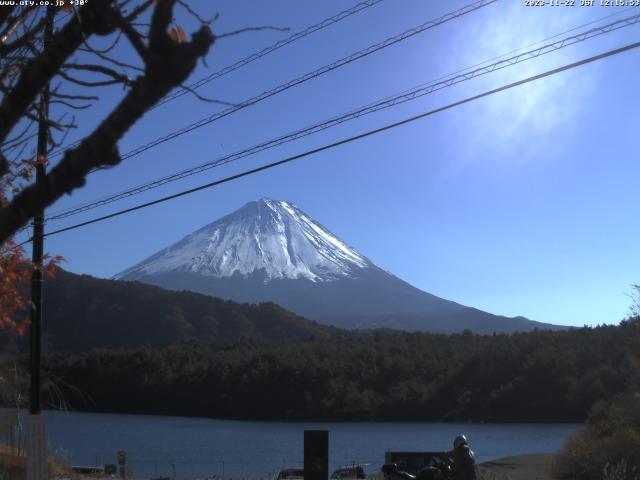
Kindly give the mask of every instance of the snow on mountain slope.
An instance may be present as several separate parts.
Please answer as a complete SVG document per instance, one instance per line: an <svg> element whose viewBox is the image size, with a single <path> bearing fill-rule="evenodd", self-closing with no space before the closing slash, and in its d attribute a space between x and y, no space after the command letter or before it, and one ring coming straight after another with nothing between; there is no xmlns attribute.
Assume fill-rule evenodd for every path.
<svg viewBox="0 0 640 480"><path fill-rule="evenodd" d="M116 279L138 279L146 276L176 272L188 272L216 278L225 278L238 274L245 276L258 272L263 273L265 282L276 279L306 279L316 282L330 281L343 277L355 277L360 269L373 265L364 256L346 245L330 232L291 203L264 198L256 202L250 202L238 210L204 227L129 269L115 276Z"/></svg>
<svg viewBox="0 0 640 480"><path fill-rule="evenodd" d="M379 267L342 241L291 203L264 198L256 202L251 202L234 212L196 231L115 277L122 280L135 280L178 291L187 290L245 303L273 302L309 319L346 328L391 328L440 332L458 332L467 329L480 333L509 332L554 327L521 318L508 318L477 310L420 290Z"/></svg>

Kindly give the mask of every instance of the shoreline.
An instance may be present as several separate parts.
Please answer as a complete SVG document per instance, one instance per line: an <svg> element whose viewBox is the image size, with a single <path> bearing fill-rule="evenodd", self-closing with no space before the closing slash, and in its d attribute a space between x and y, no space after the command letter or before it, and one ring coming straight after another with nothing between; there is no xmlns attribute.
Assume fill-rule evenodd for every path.
<svg viewBox="0 0 640 480"><path fill-rule="evenodd" d="M480 480L555 480L550 471L551 462L556 454L549 453L541 454L528 454L506 457L481 463L477 465ZM53 467L62 478L79 480L101 478L110 478L104 475L98 476L77 472L72 473L69 465L65 467L54 463L50 460L49 468ZM9 474L8 478L21 478L26 466L26 457L19 457L17 463L15 458L9 462L7 458L2 458L5 473ZM384 476L380 472L367 476L372 480L384 480ZM153 478L148 476L132 478ZM252 478L269 478L264 476Z"/></svg>
<svg viewBox="0 0 640 480"><path fill-rule="evenodd" d="M404 419L392 420L387 419L381 420L343 419L345 418L329 419L292 419L287 418L279 419L261 419L241 418L172 414L166 413L148 413L124 412L108 410L50 409L42 409L43 414L62 414L69 413L74 414L126 416L204 420L208 420L225 422L277 424L398 424L458 425L478 426L489 425L523 426L554 425L560 426L571 425L584 425L584 421L528 421L524 420L518 421L450 420L445 421L439 420L408 420ZM0 405L0 411L15 410L15 407ZM27 415L28 407L18 409Z"/></svg>

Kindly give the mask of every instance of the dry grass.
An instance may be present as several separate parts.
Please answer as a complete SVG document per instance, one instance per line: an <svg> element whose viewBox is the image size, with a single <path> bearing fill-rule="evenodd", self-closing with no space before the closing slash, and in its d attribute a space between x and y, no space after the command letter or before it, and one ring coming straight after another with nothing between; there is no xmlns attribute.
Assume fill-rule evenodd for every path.
<svg viewBox="0 0 640 480"><path fill-rule="evenodd" d="M0 445L0 480L23 480L26 476L26 457L23 452L19 455L17 449L11 447ZM53 459L49 459L48 465L49 469L49 476L53 477L78 478L69 467L61 464Z"/></svg>
<svg viewBox="0 0 640 480"><path fill-rule="evenodd" d="M572 436L553 463L552 470L556 478L571 480L575 479L594 480L604 478L608 480L638 480L637 471L637 466L640 462L640 434L630 429L621 429L602 437L592 429L587 429Z"/></svg>
<svg viewBox="0 0 640 480"><path fill-rule="evenodd" d="M623 460L617 464L613 465L608 464L604 467L602 480L606 480L639 480L640 478L637 467L627 465L626 461Z"/></svg>
<svg viewBox="0 0 640 480"><path fill-rule="evenodd" d="M592 407L585 428L571 436L553 462L553 473L557 478L567 480L639 480L640 460L640 393L615 396L609 400L598 402Z"/></svg>

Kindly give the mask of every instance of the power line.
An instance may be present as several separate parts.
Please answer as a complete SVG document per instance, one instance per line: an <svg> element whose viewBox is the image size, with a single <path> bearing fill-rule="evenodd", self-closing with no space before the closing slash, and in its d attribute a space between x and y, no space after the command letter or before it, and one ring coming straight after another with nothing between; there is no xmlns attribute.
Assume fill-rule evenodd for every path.
<svg viewBox="0 0 640 480"><path fill-rule="evenodd" d="M454 75L482 66L491 62L519 52L526 49L561 36L571 32L602 21L612 17L618 16L630 10L634 10L632 6L627 8L598 18L589 22L584 23L564 31L534 42L509 51L499 55L495 56L483 61L456 71L446 75L433 79L429 82L422 84L415 88L421 87ZM598 28L606 28L606 25ZM405 93L410 90L406 90L401 93Z"/></svg>
<svg viewBox="0 0 640 480"><path fill-rule="evenodd" d="M441 80L420 86L396 96L388 98L350 112L239 151L214 160L161 178L107 197L66 210L48 217L48 221L61 219L117 201L187 177L240 159L283 144L293 141L357 118L416 99L431 93L480 76L550 53L582 41L632 25L640 22L640 13L603 26L586 31L517 55L499 61L461 74L454 74Z"/></svg>
<svg viewBox="0 0 640 480"><path fill-rule="evenodd" d="M63 228L46 233L45 237L72 230L145 208L196 192L226 183L263 171L324 151L374 135L462 105L500 92L581 66L640 47L640 41L619 48L607 51L603 53L514 82L446 105L400 121L353 136L271 163L255 168L209 183L116 212Z"/></svg>
<svg viewBox="0 0 640 480"><path fill-rule="evenodd" d="M156 180L97 201L71 209L50 217L49 220L65 218L74 214L104 205L186 177L282 144L317 132L355 118L417 98L435 91L487 73L519 63L593 37L637 23L640 19L640 15L636 15L559 41L496 63L461 75L449 77L445 81L433 82L398 95L323 122L224 157Z"/></svg>
<svg viewBox="0 0 640 480"><path fill-rule="evenodd" d="M334 15L291 35L288 37L260 50L197 81L189 85L187 89L182 88L166 96L149 110L152 110L160 106L208 83L212 81L247 65L258 59L276 51L283 47L323 29L328 27L383 1L384 0L366 0L355 5ZM66 150L76 147L84 140L81 139L55 151L49 156L57 156Z"/></svg>
<svg viewBox="0 0 640 480"><path fill-rule="evenodd" d="M273 44L238 61L211 74L189 85L189 89L195 89L242 67L289 44L336 23L367 8L371 7L379 3L384 0L367 0L322 21ZM183 95L190 93L188 89L180 89L166 96L151 109L155 108Z"/></svg>
<svg viewBox="0 0 640 480"><path fill-rule="evenodd" d="M222 110L200 120L140 146L122 155L121 160L128 159L154 147L221 119L231 114L260 102L308 81L365 57L373 53L405 40L425 31L494 3L499 0L480 0L454 11L410 29L400 34L368 47L308 73L275 87L245 101ZM51 154L54 155L61 153L63 149Z"/></svg>

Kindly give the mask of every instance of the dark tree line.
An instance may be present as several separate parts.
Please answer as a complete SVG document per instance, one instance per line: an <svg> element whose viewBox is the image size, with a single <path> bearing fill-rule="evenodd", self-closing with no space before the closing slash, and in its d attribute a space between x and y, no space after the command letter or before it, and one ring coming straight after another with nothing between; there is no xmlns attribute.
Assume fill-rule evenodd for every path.
<svg viewBox="0 0 640 480"><path fill-rule="evenodd" d="M637 391L640 385L640 319L624 321L619 325L558 332L539 331L509 335L477 336L469 333L446 336L420 333L372 333L358 338L341 336L293 342L274 342L266 340L247 340L236 343L204 343L190 342L125 350L97 350L81 353L51 353L46 360L48 378L58 385L71 408L96 411L203 416L222 418L274 420L357 420L539 422L582 422L595 402L623 392ZM13 359L5 356L4 361L8 365Z"/></svg>
<svg viewBox="0 0 640 480"><path fill-rule="evenodd" d="M108 280L69 273L59 268L56 277L48 280L44 294L44 342L46 350L84 351L93 348L133 348L143 345L166 344L184 340L227 341L256 337L278 340L298 340L313 337L327 337L341 330L307 320L273 303L255 304L242 304L187 291L176 292L141 283ZM28 337L21 337L7 330L0 332L0 351L28 351Z"/></svg>

